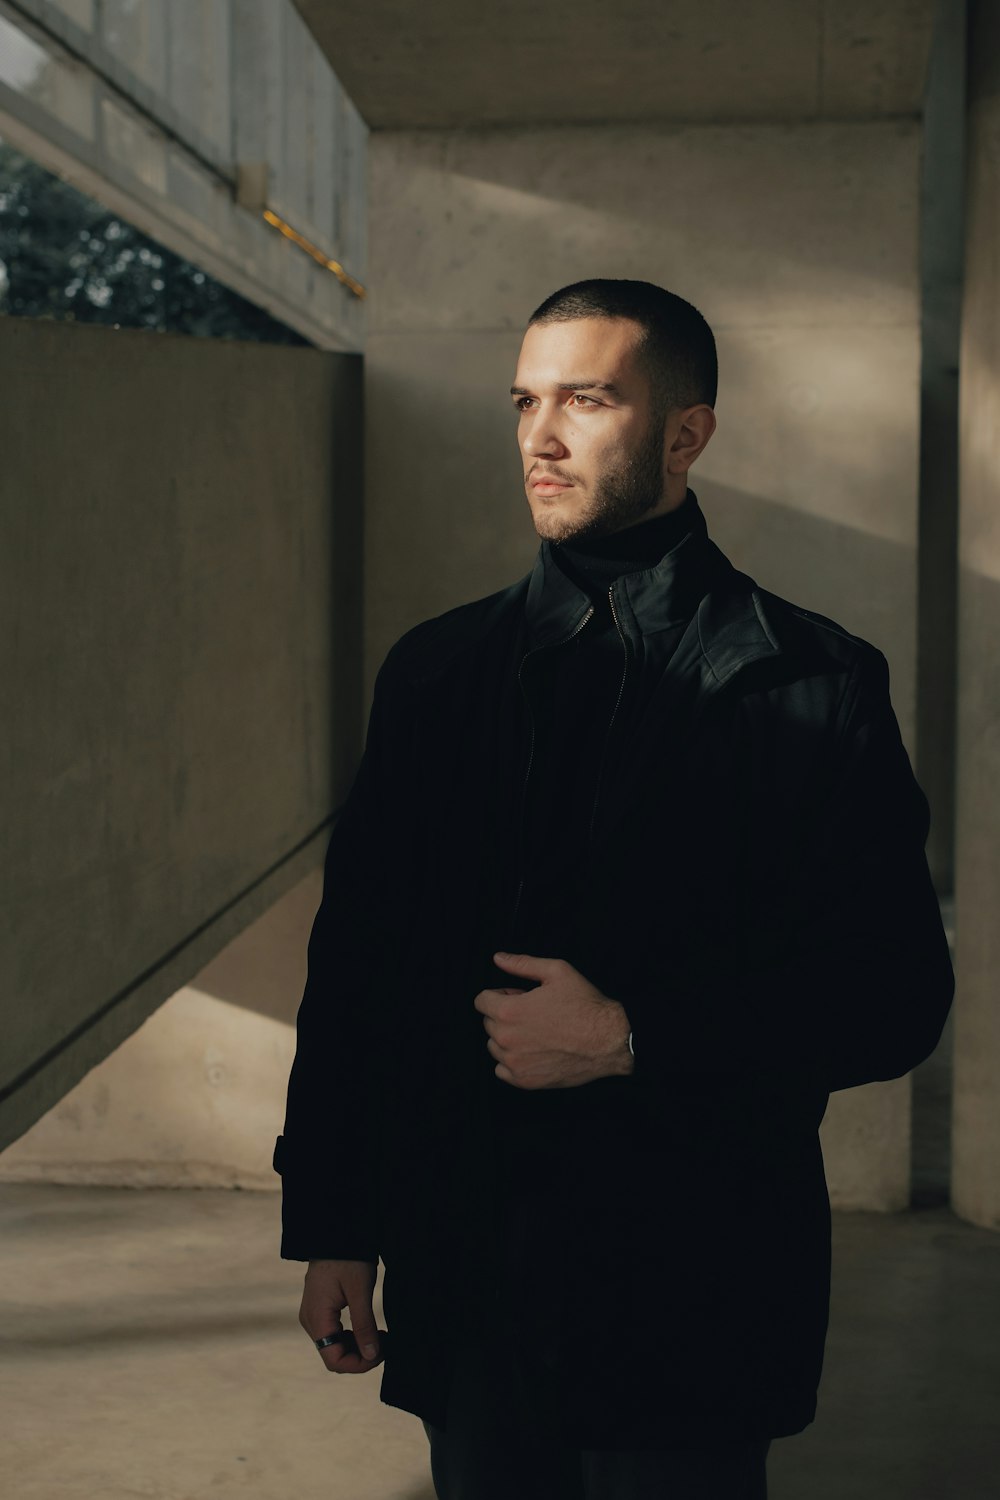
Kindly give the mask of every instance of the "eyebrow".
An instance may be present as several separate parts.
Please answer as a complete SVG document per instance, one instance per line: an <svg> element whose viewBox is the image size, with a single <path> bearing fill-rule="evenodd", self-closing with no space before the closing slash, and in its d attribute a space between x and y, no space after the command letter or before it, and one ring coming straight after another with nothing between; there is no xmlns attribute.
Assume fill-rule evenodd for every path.
<svg viewBox="0 0 1000 1500"><path fill-rule="evenodd" d="M559 390L572 391L578 391L595 389L609 392L617 396L621 396L620 388L613 383L590 379L578 381L560 383L555 387ZM509 391L512 396L531 395L530 391L522 387L512 386Z"/></svg>

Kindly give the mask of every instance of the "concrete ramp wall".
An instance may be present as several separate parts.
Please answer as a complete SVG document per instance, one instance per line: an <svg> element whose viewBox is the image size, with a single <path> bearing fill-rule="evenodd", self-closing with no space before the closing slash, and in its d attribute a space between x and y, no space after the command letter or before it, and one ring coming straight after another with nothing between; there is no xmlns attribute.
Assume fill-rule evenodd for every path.
<svg viewBox="0 0 1000 1500"><path fill-rule="evenodd" d="M351 783L361 744L361 355L2 317L0 328L0 843L0 1008L0 1149L18 1137L230 941L322 861L335 810Z"/></svg>

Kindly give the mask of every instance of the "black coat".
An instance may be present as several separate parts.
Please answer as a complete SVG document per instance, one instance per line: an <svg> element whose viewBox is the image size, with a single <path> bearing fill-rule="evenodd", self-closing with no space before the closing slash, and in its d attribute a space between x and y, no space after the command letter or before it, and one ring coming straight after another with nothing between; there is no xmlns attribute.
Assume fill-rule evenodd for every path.
<svg viewBox="0 0 1000 1500"><path fill-rule="evenodd" d="M283 1177L281 1257L382 1259L386 1342L380 1399L442 1427L463 1282L478 1279L507 1319L533 1412L546 1435L582 1447L633 1447L798 1433L815 1418L831 1287L829 1203L818 1132L830 1091L904 1075L936 1047L954 992L954 973L924 850L930 813L899 735L883 653L827 618L777 597L734 568L710 539L698 506L692 531L655 566L620 578L610 593L632 684L629 713L614 721L586 835L534 904L522 877L520 816L532 759L519 671L526 655L574 638L592 605L541 544L531 573L507 588L416 625L391 647L377 676L364 756L330 841L275 1168ZM635 1071L574 1088L525 1090L498 1080L474 995L518 982L492 963L497 949L566 959L624 1008L633 1031Z"/></svg>

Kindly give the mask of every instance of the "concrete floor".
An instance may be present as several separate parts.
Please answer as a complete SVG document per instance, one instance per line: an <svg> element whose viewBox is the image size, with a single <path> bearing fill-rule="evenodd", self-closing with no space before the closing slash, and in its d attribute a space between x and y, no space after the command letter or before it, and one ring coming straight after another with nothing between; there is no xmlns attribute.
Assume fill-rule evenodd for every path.
<svg viewBox="0 0 1000 1500"><path fill-rule="evenodd" d="M379 1402L380 1369L356 1378L326 1374L296 1319L303 1267L278 1259L278 1194L207 1189L128 1189L9 1183L0 1187L0 1402L6 1494L21 1500L189 1500L234 1494L279 1500L432 1500L426 1441L418 1419ZM1000 1235L965 1224L940 1205L905 1215L835 1215L833 1311L817 1421L800 1436L774 1441L768 1463L770 1500L994 1500L1000 1485Z"/></svg>

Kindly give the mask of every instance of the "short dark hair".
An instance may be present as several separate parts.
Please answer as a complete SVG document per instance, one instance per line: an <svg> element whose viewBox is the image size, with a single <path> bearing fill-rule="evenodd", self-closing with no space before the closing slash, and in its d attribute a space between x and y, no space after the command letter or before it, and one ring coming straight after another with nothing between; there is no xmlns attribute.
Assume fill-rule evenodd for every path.
<svg viewBox="0 0 1000 1500"><path fill-rule="evenodd" d="M638 280L595 278L568 285L548 296L531 315L528 325L596 316L630 318L645 330L638 349L651 376L655 401L661 414L699 404L714 407L717 395L718 368L715 340L707 321L691 303L655 284Z"/></svg>

